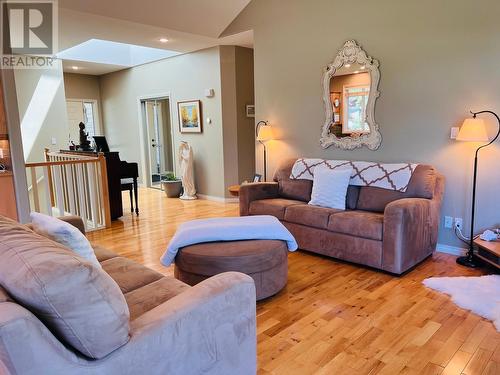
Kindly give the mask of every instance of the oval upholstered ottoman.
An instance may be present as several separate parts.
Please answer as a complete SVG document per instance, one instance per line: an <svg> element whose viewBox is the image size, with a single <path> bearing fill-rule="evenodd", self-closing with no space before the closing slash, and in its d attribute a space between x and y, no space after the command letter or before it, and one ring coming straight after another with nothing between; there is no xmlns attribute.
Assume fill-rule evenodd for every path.
<svg viewBox="0 0 500 375"><path fill-rule="evenodd" d="M279 240L244 240L240 241L215 242L204 243L183 247L177 254L175 260L175 269L174 273L176 278L192 286L214 275L225 272L234 271L245 273L254 279L256 290L256 299L260 300L272 296L281 290L287 283L288 264L287 260L288 252L287 243Z"/></svg>

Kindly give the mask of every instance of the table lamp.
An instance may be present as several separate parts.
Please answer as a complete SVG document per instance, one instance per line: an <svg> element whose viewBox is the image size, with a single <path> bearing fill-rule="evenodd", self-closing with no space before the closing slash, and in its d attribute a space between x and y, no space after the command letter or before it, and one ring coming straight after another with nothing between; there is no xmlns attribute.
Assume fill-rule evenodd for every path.
<svg viewBox="0 0 500 375"><path fill-rule="evenodd" d="M264 181L267 181L267 160L266 147L265 142L273 139L273 135L271 127L267 121L259 121L256 126L256 137L257 141L263 145L264 167Z"/></svg>
<svg viewBox="0 0 500 375"><path fill-rule="evenodd" d="M475 153L473 179L472 206L471 214L470 231L469 247L466 255L457 258L456 262L461 265L473 268L478 267L474 257L473 240L474 242L474 229L475 207L476 182L477 178L478 152L482 149L492 144L500 136L500 119L498 115L491 111L486 110L484 111L470 113L474 116L465 120L457 136L456 140L459 141L484 142L488 142L488 138L484 121L475 117L480 114L488 113L496 117L499 127L498 131L495 137L488 143L478 147Z"/></svg>

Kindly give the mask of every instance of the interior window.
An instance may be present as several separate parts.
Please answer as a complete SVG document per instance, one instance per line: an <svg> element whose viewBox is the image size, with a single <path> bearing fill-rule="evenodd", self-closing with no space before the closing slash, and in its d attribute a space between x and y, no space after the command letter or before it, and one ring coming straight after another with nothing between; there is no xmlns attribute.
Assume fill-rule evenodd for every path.
<svg viewBox="0 0 500 375"><path fill-rule="evenodd" d="M82 121L85 125L85 131L91 140L94 135L100 135L100 130L98 116L97 101L78 99L68 99L66 103L67 105L67 113L69 136L69 143L79 144L79 128L78 124Z"/></svg>
<svg viewBox="0 0 500 375"><path fill-rule="evenodd" d="M344 86L344 103L346 103L344 114L344 124L343 133L362 133L369 132L369 126L366 121L366 108L369 95L369 85L365 85L361 86Z"/></svg>
<svg viewBox="0 0 500 375"><path fill-rule="evenodd" d="M87 133L88 132L89 136L93 136L96 135L95 128L94 108L93 107L94 103L90 102L83 102L84 124L85 122L86 128Z"/></svg>

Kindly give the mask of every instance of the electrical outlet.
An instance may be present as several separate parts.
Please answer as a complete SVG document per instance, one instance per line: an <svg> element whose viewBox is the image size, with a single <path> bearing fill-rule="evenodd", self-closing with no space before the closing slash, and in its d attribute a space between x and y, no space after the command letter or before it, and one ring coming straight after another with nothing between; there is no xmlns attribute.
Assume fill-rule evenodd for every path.
<svg viewBox="0 0 500 375"><path fill-rule="evenodd" d="M51 140L51 144L53 145L57 145L57 139L54 137L52 137Z"/></svg>
<svg viewBox="0 0 500 375"><path fill-rule="evenodd" d="M459 229L463 229L463 219L461 218L456 217L454 220L455 226L455 227Z"/></svg>
<svg viewBox="0 0 500 375"><path fill-rule="evenodd" d="M450 216L445 216L444 219L444 227L450 229L452 228L453 222L453 218Z"/></svg>
<svg viewBox="0 0 500 375"><path fill-rule="evenodd" d="M457 138L460 128L458 127L452 127L451 130L450 135L450 139L454 139L453 140Z"/></svg>

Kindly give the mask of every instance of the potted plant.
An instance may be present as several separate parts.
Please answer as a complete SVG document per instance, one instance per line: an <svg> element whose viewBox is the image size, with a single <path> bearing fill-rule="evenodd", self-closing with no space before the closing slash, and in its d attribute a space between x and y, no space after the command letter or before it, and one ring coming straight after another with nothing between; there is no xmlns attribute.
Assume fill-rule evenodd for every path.
<svg viewBox="0 0 500 375"><path fill-rule="evenodd" d="M182 188L182 184L181 180L176 177L174 173L170 172L162 176L162 187L166 194L168 198L176 198L180 196Z"/></svg>

